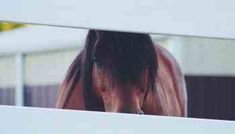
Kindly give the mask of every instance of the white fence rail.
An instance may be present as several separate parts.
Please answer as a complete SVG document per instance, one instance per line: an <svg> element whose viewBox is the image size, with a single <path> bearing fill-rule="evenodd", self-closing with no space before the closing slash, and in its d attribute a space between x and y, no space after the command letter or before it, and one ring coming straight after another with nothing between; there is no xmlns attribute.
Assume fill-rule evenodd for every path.
<svg viewBox="0 0 235 134"><path fill-rule="evenodd" d="M233 0L179 0L175 1L171 0L119 0L115 1L109 0L100 0L96 1L92 0L34 0L1 0L0 9L0 20L6 21L41 24L73 27L88 28L115 30L137 32L154 33L165 34L197 36L207 37L228 38L235 39L235 7L234 9L235 1Z"/></svg>
<svg viewBox="0 0 235 134"><path fill-rule="evenodd" d="M90 112L67 110L52 109L30 108L21 107L5 106L0 106L0 134L15 134L19 133L24 134L148 134L157 134L155 133L164 134L234 134L235 130L235 122L229 121L216 120L194 119L190 118L168 117L156 116L138 115L122 114L112 113Z"/></svg>
<svg viewBox="0 0 235 134"><path fill-rule="evenodd" d="M136 32L153 33L179 35L224 38L235 39L235 1L231 0L199 0L195 1L185 0L179 0L175 1L169 0L150 0L146 1L136 0L120 0L116 1L104 0L100 0L96 1L92 0L37 0L1 0L0 9L0 20L3 21L60 26L67 27L88 28ZM0 106L0 134L15 134L19 133L26 134L78 134L141 134L145 133L184 134L234 134L235 130L235 122L230 121L195 119L172 117L149 116L108 113L91 112L64 110L31 108L4 106Z"/></svg>

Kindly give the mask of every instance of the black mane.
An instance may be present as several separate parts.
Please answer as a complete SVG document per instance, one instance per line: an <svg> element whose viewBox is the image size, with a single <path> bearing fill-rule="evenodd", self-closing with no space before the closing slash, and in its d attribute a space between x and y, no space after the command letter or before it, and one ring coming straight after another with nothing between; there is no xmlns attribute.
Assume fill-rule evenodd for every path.
<svg viewBox="0 0 235 134"><path fill-rule="evenodd" d="M92 70L94 62L95 62L101 67L108 71L119 83L126 83L137 84L140 80L140 76L145 68L147 67L149 72L148 79L149 80L148 85L149 89L155 89L155 80L157 72L157 57L153 43L149 35L147 34L126 33L122 32L98 31L90 30L87 36L84 52L84 56L81 75L81 79L83 83L85 103L86 110L96 110L101 111L104 109L99 109L98 106L95 106L96 102L96 98L92 94L92 88L91 84L92 80Z"/></svg>

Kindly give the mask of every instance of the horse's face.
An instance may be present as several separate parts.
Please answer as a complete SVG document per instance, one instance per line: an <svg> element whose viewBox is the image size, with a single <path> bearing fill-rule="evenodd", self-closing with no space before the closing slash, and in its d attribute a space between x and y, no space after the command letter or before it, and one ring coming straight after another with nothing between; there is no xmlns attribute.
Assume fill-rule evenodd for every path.
<svg viewBox="0 0 235 134"><path fill-rule="evenodd" d="M149 89L153 85L155 84L156 64L156 57L152 42L150 37L146 35L142 34L121 33L115 32L98 32L94 44L94 48L92 52L92 85L95 92L103 101L105 110L111 112L133 113L142 114L142 108Z"/></svg>
<svg viewBox="0 0 235 134"><path fill-rule="evenodd" d="M95 89L96 94L101 97L104 103L105 110L109 112L133 113L139 114L143 114L143 113L141 109L143 105L144 99L147 92L147 71L143 71L142 75L141 76L142 83L136 84L129 84L117 82L110 73L105 70L101 68L96 64L94 64L93 71L93 89Z"/></svg>

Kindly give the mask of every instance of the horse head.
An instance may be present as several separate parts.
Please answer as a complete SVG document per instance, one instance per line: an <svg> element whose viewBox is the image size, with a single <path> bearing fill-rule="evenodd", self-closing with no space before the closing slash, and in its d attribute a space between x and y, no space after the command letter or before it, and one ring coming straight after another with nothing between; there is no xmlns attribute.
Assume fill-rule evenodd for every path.
<svg viewBox="0 0 235 134"><path fill-rule="evenodd" d="M132 113L143 114L142 109L147 95L150 90L154 91L155 85L155 79L157 71L157 56L151 39L149 35L145 34L128 33L120 32L98 31L91 30L88 34L85 49L84 57L82 73L81 77L83 82L83 90L85 101L86 109L90 110L94 109L94 105L96 101L100 101L103 105L105 111L111 112Z"/></svg>

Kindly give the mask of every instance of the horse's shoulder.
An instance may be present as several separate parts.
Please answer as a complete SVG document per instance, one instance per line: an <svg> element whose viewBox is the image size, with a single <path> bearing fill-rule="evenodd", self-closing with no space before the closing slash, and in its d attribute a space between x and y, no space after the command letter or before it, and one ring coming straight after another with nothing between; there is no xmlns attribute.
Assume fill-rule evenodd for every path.
<svg viewBox="0 0 235 134"><path fill-rule="evenodd" d="M183 76L180 66L178 62L172 53L170 53L167 49L160 45L156 44L155 46L155 50L157 54L159 62L163 62L168 66L166 67L173 71L173 73L177 73L177 75L182 76Z"/></svg>
<svg viewBox="0 0 235 134"><path fill-rule="evenodd" d="M172 66L176 67L176 68L180 69L179 65L177 61L173 55L173 54L170 53L167 49L160 45L156 44L155 46L155 50L156 52L159 57L159 58L163 58L164 61L167 62Z"/></svg>
<svg viewBox="0 0 235 134"><path fill-rule="evenodd" d="M159 75L165 74L169 74L169 76L167 77L171 77L173 83L172 83L174 86L174 90L175 90L179 100L180 106L181 104L181 109L184 109L183 112L184 110L183 114L186 114L186 106L187 98L186 94L187 94L185 82L184 76L182 72L179 64L176 59L167 49L160 45L155 45L155 50L157 54L158 58L159 70ZM165 76L160 76L162 77L166 77L168 76L163 75ZM170 78L166 78L168 79ZM185 107L184 105L185 103Z"/></svg>

